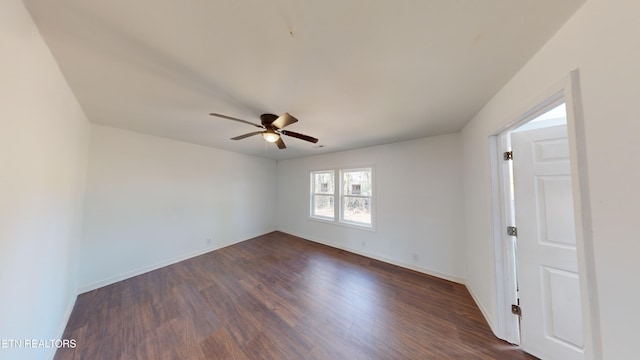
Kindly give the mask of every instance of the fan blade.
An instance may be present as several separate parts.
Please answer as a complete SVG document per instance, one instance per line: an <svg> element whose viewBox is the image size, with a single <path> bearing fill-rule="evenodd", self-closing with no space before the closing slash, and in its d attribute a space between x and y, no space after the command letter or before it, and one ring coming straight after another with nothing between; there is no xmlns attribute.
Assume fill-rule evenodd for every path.
<svg viewBox="0 0 640 360"><path fill-rule="evenodd" d="M259 134L261 134L264 132L262 131L255 131L257 132L253 132L231 138L231 140L240 140L249 137Z"/></svg>
<svg viewBox="0 0 640 360"><path fill-rule="evenodd" d="M294 132L282 130L283 131L280 131L281 134L297 138L303 140L308 141L313 143L317 143L319 139L310 136Z"/></svg>
<svg viewBox="0 0 640 360"><path fill-rule="evenodd" d="M285 143L284 142L281 137L276 141L276 145L277 145L279 149L285 149L286 147Z"/></svg>
<svg viewBox="0 0 640 360"><path fill-rule="evenodd" d="M272 125L279 129L283 129L283 128L296 122L298 122L298 119L285 112L285 113L272 122Z"/></svg>
<svg viewBox="0 0 640 360"><path fill-rule="evenodd" d="M260 128L265 128L261 125L257 124L244 120L228 116L220 114L214 113L210 113L209 115L227 119L240 122L254 126Z"/></svg>

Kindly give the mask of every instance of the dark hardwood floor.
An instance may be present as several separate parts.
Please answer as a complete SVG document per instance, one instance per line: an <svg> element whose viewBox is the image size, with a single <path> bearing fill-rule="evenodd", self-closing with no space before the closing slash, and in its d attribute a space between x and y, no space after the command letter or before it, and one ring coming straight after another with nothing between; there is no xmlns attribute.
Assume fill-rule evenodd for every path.
<svg viewBox="0 0 640 360"><path fill-rule="evenodd" d="M63 337L78 341L75 349L58 349L55 359L338 359L535 359L515 347L495 338L467 290L464 286L321 245L279 232L275 232L79 295Z"/></svg>

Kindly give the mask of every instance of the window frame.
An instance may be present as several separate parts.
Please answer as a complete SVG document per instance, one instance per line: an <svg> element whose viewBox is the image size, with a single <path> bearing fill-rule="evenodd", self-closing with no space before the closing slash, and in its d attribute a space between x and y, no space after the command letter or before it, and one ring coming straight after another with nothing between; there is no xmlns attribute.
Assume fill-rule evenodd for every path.
<svg viewBox="0 0 640 360"><path fill-rule="evenodd" d="M375 231L375 209L375 200L376 196L375 189L376 188L375 169L374 165L364 165L362 166L336 167L310 171L310 204L309 219L322 222L364 230ZM315 204L315 196L320 195L332 195L330 194L317 192L315 188L315 174L332 173L334 177L334 190L333 194L334 212L333 217L325 217L314 214ZM370 171L370 195L350 194L346 194L344 190L344 176L347 172ZM368 205L370 214L370 223L361 222L344 219L344 208L343 203L346 198L359 198L368 199L369 203Z"/></svg>
<svg viewBox="0 0 640 360"><path fill-rule="evenodd" d="M373 177L373 167L358 167L356 168L344 168L339 170L340 178L340 185L339 198L340 202L339 207L339 221L346 224L364 227L373 227ZM345 208L344 204L346 198L354 198L369 199L370 222L368 223L361 222L345 219ZM354 172L362 172L366 171L370 172L370 195L350 194L345 193L345 184L344 180L347 173Z"/></svg>
<svg viewBox="0 0 640 360"><path fill-rule="evenodd" d="M314 219L319 220L333 222L335 221L337 212L336 211L336 171L332 169L326 170L319 170L310 172L310 187L311 191L310 202L310 217ZM315 214L315 202L316 196L332 196L333 198L334 211L332 217L320 215ZM333 193L316 191L315 182L317 174L324 174L322 173L332 174L334 184L333 189Z"/></svg>

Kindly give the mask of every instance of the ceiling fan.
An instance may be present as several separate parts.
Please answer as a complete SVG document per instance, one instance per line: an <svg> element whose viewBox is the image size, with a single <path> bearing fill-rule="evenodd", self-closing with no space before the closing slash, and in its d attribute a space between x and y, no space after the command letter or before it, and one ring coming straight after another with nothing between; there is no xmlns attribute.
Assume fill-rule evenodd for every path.
<svg viewBox="0 0 640 360"><path fill-rule="evenodd" d="M210 115L247 124L263 129L264 130L252 132L231 138L233 140L239 140L256 135L261 134L266 141L277 145L279 149L284 149L287 147L281 137L281 135L289 136L313 143L317 143L318 139L310 136L295 132L284 130L283 128L296 122L299 120L285 112L285 113L280 116L268 113L260 115L261 124L257 124L252 122L216 113L210 113Z"/></svg>

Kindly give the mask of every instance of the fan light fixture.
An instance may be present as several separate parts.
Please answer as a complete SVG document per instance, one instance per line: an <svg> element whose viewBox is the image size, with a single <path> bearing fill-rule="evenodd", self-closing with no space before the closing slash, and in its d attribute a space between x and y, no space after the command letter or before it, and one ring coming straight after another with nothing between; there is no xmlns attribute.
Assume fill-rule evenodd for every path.
<svg viewBox="0 0 640 360"><path fill-rule="evenodd" d="M274 143L279 140L280 136L276 133L270 130L268 130L262 133L263 138L268 142L273 143Z"/></svg>

